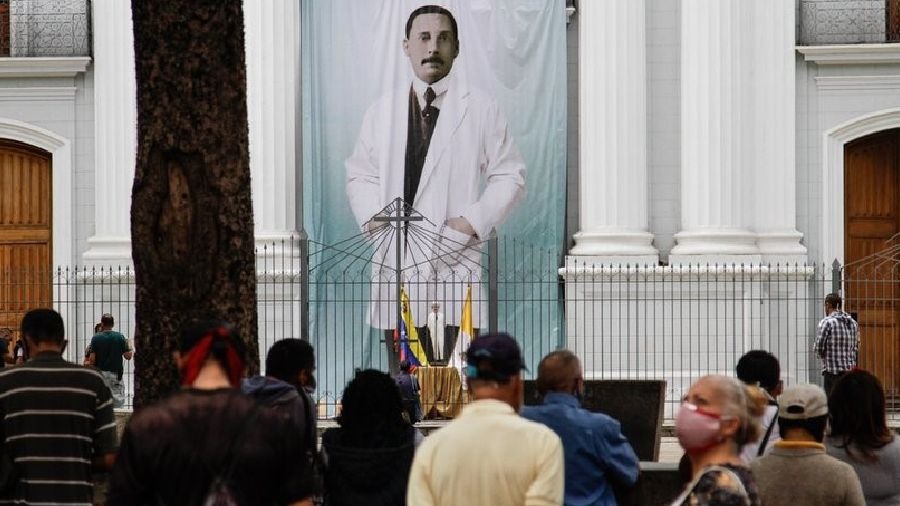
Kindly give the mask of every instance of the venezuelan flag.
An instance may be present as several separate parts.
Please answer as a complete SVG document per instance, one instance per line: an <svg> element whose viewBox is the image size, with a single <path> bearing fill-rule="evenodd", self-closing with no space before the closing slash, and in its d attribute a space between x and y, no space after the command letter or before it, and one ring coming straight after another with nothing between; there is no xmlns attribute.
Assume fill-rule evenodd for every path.
<svg viewBox="0 0 900 506"><path fill-rule="evenodd" d="M394 334L399 334L400 360L407 360L410 364L412 368L423 366L428 366L427 357L419 339L418 332L414 322L410 307L409 298L405 291L401 287L401 319L398 323L398 328Z"/></svg>

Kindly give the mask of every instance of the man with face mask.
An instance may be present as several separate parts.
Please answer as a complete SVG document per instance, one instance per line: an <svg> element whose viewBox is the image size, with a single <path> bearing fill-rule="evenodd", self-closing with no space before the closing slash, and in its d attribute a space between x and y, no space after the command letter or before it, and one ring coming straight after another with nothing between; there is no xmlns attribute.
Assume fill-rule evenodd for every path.
<svg viewBox="0 0 900 506"><path fill-rule="evenodd" d="M584 382L580 362L576 355L568 350L556 350L542 359L538 369L537 388L544 397L542 406L527 406L522 409L522 416L545 425L552 429L562 440L565 456L565 505L615 505L616 501L610 481L625 486L631 486L637 481L639 470L639 461L629 442L621 432L620 425L617 420L601 413L593 413L581 407L584 388Z"/></svg>
<svg viewBox="0 0 900 506"><path fill-rule="evenodd" d="M518 416L517 412L523 404L524 392L521 371L525 366L518 344L507 334L490 334L475 339L467 351L467 375L468 390L474 401L467 405L456 419L423 442L416 453L410 474L407 503L418 506L439 505L546 505L562 503L564 488L564 462L560 439L549 428Z"/></svg>

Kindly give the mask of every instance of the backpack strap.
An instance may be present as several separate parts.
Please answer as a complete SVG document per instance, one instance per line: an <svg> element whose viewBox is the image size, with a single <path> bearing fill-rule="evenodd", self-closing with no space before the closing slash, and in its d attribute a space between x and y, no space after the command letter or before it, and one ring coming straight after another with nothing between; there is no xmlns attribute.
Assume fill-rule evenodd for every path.
<svg viewBox="0 0 900 506"><path fill-rule="evenodd" d="M777 411L775 415L770 422L765 433L763 438L760 442L758 448L757 457L761 457L764 453L767 446L772 433L773 429L777 422ZM768 405L771 406L775 405L777 409L777 402L769 400Z"/></svg>
<svg viewBox="0 0 900 506"><path fill-rule="evenodd" d="M315 452L316 444L316 435L314 432L315 418L315 413L312 405L312 401L305 391L297 391L302 401L303 405L305 426L304 429L304 440L305 448L310 448Z"/></svg>

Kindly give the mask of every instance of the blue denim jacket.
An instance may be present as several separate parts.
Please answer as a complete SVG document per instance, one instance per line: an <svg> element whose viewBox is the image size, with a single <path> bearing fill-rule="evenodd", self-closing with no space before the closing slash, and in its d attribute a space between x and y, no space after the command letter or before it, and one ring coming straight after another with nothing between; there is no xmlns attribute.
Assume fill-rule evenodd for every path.
<svg viewBox="0 0 900 506"><path fill-rule="evenodd" d="M586 506L617 505L610 480L625 486L635 484L639 473L639 461L627 439L622 435L619 422L613 418L600 413L594 413L582 408L577 398L572 395L558 392L545 395L544 405L522 407L521 416L548 426L561 438L565 457L565 506Z"/></svg>

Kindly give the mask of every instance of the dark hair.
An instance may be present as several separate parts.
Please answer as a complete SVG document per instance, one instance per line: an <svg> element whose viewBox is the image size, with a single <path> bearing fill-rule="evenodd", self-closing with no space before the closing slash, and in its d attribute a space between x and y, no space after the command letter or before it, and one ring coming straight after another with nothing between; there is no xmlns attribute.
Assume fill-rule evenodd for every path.
<svg viewBox="0 0 900 506"><path fill-rule="evenodd" d="M580 374L580 365L577 356L569 350L563 349L551 352L540 361L538 368L538 376L536 380L537 390L542 394L555 391L571 393Z"/></svg>
<svg viewBox="0 0 900 506"><path fill-rule="evenodd" d="M344 445L352 447L376 448L383 447L395 447L402 444L412 437L412 428L403 416L404 411L400 391L392 378L383 372L371 369L358 371L345 388L341 401L342 408L338 421L342 429L342 441Z"/></svg>
<svg viewBox="0 0 900 506"><path fill-rule="evenodd" d="M863 370L853 370L840 377L834 386L828 401L831 418L831 427L830 436L841 439L840 448L844 448L852 458L859 460L853 453L851 449L861 452L860 458L871 461L877 461L877 456L873 451L893 441L893 435L886 423L885 396L881 382L872 374Z"/></svg>
<svg viewBox="0 0 900 506"><path fill-rule="evenodd" d="M780 437L784 438L789 429L799 428L807 431L816 441L821 443L824 439L825 431L828 419L828 414L816 417L812 417L807 419L789 419L778 416L778 425Z"/></svg>
<svg viewBox="0 0 900 506"><path fill-rule="evenodd" d="M842 307L842 300L841 296L836 293L829 293L825 298L825 303L834 308L839 309Z"/></svg>
<svg viewBox="0 0 900 506"><path fill-rule="evenodd" d="M311 371L315 364L314 349L307 340L292 338L278 340L269 350L265 360L266 375L296 385L298 373L304 370Z"/></svg>
<svg viewBox="0 0 900 506"><path fill-rule="evenodd" d="M416 17L423 14L440 14L445 16L449 19L454 38L457 42L459 39L457 22L450 11L443 7L435 5L424 5L412 11L406 24L405 31L406 38L409 39L413 22Z"/></svg>
<svg viewBox="0 0 900 506"><path fill-rule="evenodd" d="M748 384L754 384L758 383L762 388L770 392L776 388L780 379L780 365L778 360L774 355L767 351L763 350L751 350L744 354L737 363L736 368L736 372L738 379Z"/></svg>
<svg viewBox="0 0 900 506"><path fill-rule="evenodd" d="M411 366L408 360L404 360L400 361L399 366L400 370L405 373L409 373L411 368Z"/></svg>
<svg viewBox="0 0 900 506"><path fill-rule="evenodd" d="M64 340L64 323L59 313L52 309L41 308L28 311L23 317L20 330L23 337L27 336L35 343L45 342L62 343Z"/></svg>

